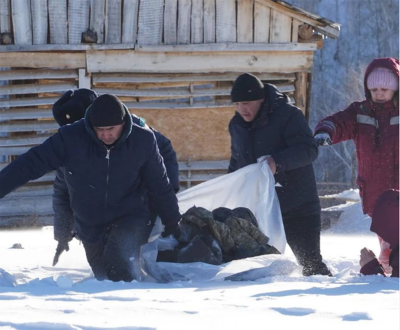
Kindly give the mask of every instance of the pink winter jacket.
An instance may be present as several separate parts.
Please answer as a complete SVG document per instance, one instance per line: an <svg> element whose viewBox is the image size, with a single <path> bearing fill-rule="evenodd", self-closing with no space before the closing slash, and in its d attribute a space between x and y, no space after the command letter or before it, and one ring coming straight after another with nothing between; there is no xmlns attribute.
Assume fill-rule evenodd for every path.
<svg viewBox="0 0 400 330"><path fill-rule="evenodd" d="M399 60L391 58L380 58L371 62L366 71L364 81L366 100L352 103L348 108L325 118L318 123L315 130L315 135L321 132L328 132L333 144L352 139L355 143L358 162L358 172L357 183L360 189L360 193L364 213L371 215L377 198L385 191L389 189L399 189L399 108L391 101L381 104L372 102L370 92L367 88L366 81L372 70L378 67L384 67L390 69L399 77Z"/></svg>
<svg viewBox="0 0 400 330"><path fill-rule="evenodd" d="M372 217L371 230L379 236L385 241L389 243L392 250L389 259L389 264L392 268L392 277L399 277L399 190L390 190L384 192L378 199L375 206ZM381 273L385 275L383 268L376 258L361 268L360 272L365 275L369 275Z"/></svg>

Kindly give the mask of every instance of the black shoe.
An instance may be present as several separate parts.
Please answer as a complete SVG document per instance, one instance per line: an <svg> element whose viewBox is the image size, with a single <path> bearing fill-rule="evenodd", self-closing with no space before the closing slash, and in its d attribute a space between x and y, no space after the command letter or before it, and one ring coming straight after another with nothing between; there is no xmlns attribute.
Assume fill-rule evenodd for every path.
<svg viewBox="0 0 400 330"><path fill-rule="evenodd" d="M304 266L302 272L303 276L322 275L331 277L333 276L331 272L323 262L319 263L319 264L311 266Z"/></svg>

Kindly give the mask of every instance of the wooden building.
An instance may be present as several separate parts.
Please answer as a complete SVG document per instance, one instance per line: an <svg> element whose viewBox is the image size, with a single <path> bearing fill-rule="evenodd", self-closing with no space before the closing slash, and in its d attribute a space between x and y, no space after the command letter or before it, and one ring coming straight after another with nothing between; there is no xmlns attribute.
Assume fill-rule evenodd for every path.
<svg viewBox="0 0 400 330"><path fill-rule="evenodd" d="M59 128L52 117L51 106L65 90L85 87L94 89L98 94L111 93L120 97L132 113L144 117L149 124L171 139L180 161L181 181L185 186L211 178L226 172L230 151L230 139L227 130L228 123L234 112L229 96L232 83L241 72L252 72L266 82L273 83L309 118L309 103L314 51L322 47L324 37L338 38L340 25L282 1L270 0L0 0L0 82L0 166L0 170L17 156L43 141ZM53 173L49 174L15 191L0 202L0 223L51 222L51 201Z"/></svg>

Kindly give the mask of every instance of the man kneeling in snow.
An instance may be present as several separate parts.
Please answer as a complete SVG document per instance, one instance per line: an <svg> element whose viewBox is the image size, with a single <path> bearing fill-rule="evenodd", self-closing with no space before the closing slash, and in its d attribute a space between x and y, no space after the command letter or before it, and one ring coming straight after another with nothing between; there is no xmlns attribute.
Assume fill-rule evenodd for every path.
<svg viewBox="0 0 400 330"><path fill-rule="evenodd" d="M132 117L122 103L113 95L106 94L97 98L87 110L84 118L72 124L61 127L59 131L42 144L31 149L26 153L20 156L0 172L0 199L22 185L60 167L65 167L65 181L67 185L77 233L84 244L88 260L97 279L107 279L115 281L131 281L135 278L134 263L138 260L141 245L147 242L149 232L150 211L143 198L144 188L148 192L164 225L166 233L175 233L179 231L178 223L181 217L175 194L167 176L163 160L159 151L154 133L148 128L135 124Z"/></svg>

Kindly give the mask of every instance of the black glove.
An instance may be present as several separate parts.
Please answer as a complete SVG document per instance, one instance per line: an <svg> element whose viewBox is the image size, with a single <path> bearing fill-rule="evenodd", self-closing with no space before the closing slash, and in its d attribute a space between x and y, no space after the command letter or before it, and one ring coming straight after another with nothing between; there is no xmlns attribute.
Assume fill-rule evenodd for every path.
<svg viewBox="0 0 400 330"><path fill-rule="evenodd" d="M53 261L53 266L54 266L58 263L60 255L64 252L62 251L69 251L69 248L68 241L62 240L63 241L59 241L57 246L55 255Z"/></svg>
<svg viewBox="0 0 400 330"><path fill-rule="evenodd" d="M164 232L161 233L161 236L164 237L164 238L169 236L172 235L174 236L176 240L180 240L179 239L181 235L181 231L178 223L175 225L165 227Z"/></svg>
<svg viewBox="0 0 400 330"><path fill-rule="evenodd" d="M332 142L330 136L327 132L323 132L323 131L315 135L315 139L318 145L318 146L331 145L332 145Z"/></svg>

